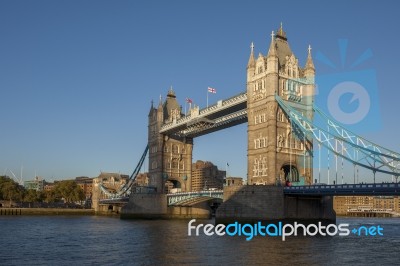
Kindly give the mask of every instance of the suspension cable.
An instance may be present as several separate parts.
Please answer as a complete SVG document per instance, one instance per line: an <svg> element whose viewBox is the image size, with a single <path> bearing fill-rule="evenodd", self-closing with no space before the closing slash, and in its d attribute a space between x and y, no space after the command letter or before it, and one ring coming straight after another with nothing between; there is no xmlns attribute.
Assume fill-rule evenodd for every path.
<svg viewBox="0 0 400 266"><path fill-rule="evenodd" d="M318 167L319 171L319 176L318 183L321 183L321 145L322 144L318 143L319 153L318 151L319 155L319 163Z"/></svg>
<svg viewBox="0 0 400 266"><path fill-rule="evenodd" d="M339 184L337 182L339 181L337 180L338 174L338 157L335 153L335 177L336 175L335 180L335 185ZM335 149L337 150L337 140L335 140L335 147L336 145Z"/></svg>
<svg viewBox="0 0 400 266"><path fill-rule="evenodd" d="M330 182L330 151L328 148L327 159L327 183L329 186ZM329 124L328 126L328 135L329 133ZM328 137L329 139L329 134Z"/></svg>

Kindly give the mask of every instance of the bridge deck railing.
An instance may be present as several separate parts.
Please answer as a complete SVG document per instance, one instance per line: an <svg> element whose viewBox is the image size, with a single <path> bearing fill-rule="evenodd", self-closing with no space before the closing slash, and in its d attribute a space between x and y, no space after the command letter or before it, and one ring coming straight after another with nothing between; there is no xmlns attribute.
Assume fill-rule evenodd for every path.
<svg viewBox="0 0 400 266"><path fill-rule="evenodd" d="M336 188L343 189L349 189L353 188L357 189L364 188L396 188L400 187L400 183L377 183L375 184L350 184L330 185L318 185L300 186L296 186L286 187L283 189L288 190L293 190L312 189L338 189Z"/></svg>
<svg viewBox="0 0 400 266"><path fill-rule="evenodd" d="M221 104L217 103L206 108L204 108L200 110L198 115L196 116L188 115L181 118L177 120L163 125L160 131L164 131L175 127L184 125L185 123L195 118L197 118L205 116L221 109L223 109L235 104L238 102L242 102L247 100L247 93L241 93L222 101Z"/></svg>
<svg viewBox="0 0 400 266"><path fill-rule="evenodd" d="M223 198L223 190L207 190L203 191L185 192L180 192L167 194L167 199L168 205L172 205L192 199L203 197L212 198Z"/></svg>
<svg viewBox="0 0 400 266"><path fill-rule="evenodd" d="M387 196L400 195L400 183L376 183L374 184L352 184L330 185L316 185L300 186L284 187L284 193L288 195L344 195L348 196L355 195L378 195Z"/></svg>

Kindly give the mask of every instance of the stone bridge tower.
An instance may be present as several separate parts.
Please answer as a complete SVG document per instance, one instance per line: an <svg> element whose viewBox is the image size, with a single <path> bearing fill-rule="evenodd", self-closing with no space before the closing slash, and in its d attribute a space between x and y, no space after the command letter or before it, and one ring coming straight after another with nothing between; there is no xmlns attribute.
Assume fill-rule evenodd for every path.
<svg viewBox="0 0 400 266"><path fill-rule="evenodd" d="M159 104L157 108L151 106L148 119L149 168L149 185L157 188L157 192L167 193L166 182L175 188L181 189L181 191L191 191L191 177L192 157L193 139L181 138L159 134L162 124L173 122L180 118L183 114L180 106L177 101L175 93L171 88L168 92L166 100L162 103L161 95Z"/></svg>
<svg viewBox="0 0 400 266"><path fill-rule="evenodd" d="M281 26L276 34L271 33L271 42L266 57L260 53L256 59L254 55L254 44L251 45L251 52L247 68L247 92L248 100L247 104L248 118L248 170L247 174L249 184L257 184L270 185L281 184L288 180L295 184L310 184L312 180L312 141L306 141L304 136L293 134L291 123L276 102L275 95L279 95L285 101L309 119L313 119L312 107L314 94L314 82L315 70L311 55L311 50L309 46L307 62L304 68L300 67L298 60L292 52L289 46L286 35Z"/></svg>

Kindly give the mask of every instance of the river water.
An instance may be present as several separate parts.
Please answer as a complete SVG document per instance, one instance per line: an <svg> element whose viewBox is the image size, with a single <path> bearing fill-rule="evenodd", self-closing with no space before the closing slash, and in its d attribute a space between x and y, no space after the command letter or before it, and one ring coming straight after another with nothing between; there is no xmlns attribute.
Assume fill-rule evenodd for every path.
<svg viewBox="0 0 400 266"><path fill-rule="evenodd" d="M0 265L193 265L355 265L400 265L400 218L338 218L337 223L348 223L352 226L369 225L381 225L384 229L384 236L358 236L351 234L347 236L321 237L289 237L285 242L278 237L255 237L250 241L246 241L244 236L207 236L203 234L199 236L188 236L188 220L128 220L99 216L0 216ZM214 221L202 220L196 222L211 223Z"/></svg>

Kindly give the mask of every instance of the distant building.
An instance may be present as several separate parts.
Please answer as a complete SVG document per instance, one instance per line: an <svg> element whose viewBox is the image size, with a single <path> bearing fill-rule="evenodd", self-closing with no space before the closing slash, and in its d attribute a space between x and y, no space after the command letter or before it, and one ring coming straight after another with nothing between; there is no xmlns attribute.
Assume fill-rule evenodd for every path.
<svg viewBox="0 0 400 266"><path fill-rule="evenodd" d="M92 179L94 184L97 182L97 183L101 183L108 191L113 193L119 190L124 184L128 182L129 177L130 176L117 173L111 173L101 172L99 176L96 178Z"/></svg>
<svg viewBox="0 0 400 266"><path fill-rule="evenodd" d="M141 173L139 174L138 174L134 182L134 185L137 186L148 186L149 184L149 177L148 173Z"/></svg>
<svg viewBox="0 0 400 266"><path fill-rule="evenodd" d="M242 186L243 184L243 178L239 177L226 177L225 180L225 185L228 186Z"/></svg>
<svg viewBox="0 0 400 266"><path fill-rule="evenodd" d="M363 214L378 213L384 213L396 215L400 215L400 197L396 196L334 196L333 206L335 211L337 215L353 215L360 214L361 217Z"/></svg>
<svg viewBox="0 0 400 266"><path fill-rule="evenodd" d="M54 189L55 183L49 183L45 182L47 183L44 185L44 191L50 191Z"/></svg>
<svg viewBox="0 0 400 266"><path fill-rule="evenodd" d="M192 168L191 181L192 191L199 191L212 188L223 189L224 178L227 172L225 171L218 170L217 166L216 166L210 162L198 160L198 161L192 164Z"/></svg>
<svg viewBox="0 0 400 266"><path fill-rule="evenodd" d="M27 189L32 189L38 191L43 191L45 184L45 180L40 177L37 176L33 179L35 180L30 180L24 181L24 188Z"/></svg>
<svg viewBox="0 0 400 266"><path fill-rule="evenodd" d="M87 199L91 198L92 194L93 184L93 178L87 177L76 177L75 180L76 184L82 189L85 195L86 200Z"/></svg>

